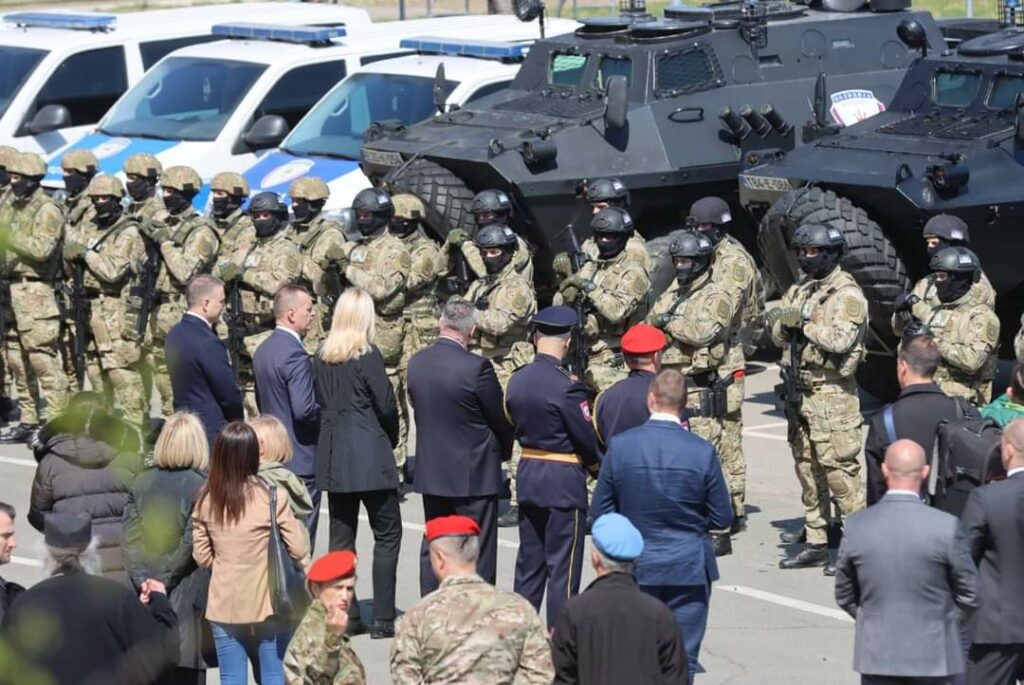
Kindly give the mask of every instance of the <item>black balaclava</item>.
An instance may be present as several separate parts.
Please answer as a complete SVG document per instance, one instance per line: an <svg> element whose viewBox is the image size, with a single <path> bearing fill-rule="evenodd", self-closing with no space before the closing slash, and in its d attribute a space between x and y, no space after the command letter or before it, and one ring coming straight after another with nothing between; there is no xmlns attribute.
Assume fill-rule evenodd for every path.
<svg viewBox="0 0 1024 685"><path fill-rule="evenodd" d="M139 177L127 181L125 185L127 192L134 202L141 202L153 196L156 188L156 181L145 177Z"/></svg>
<svg viewBox="0 0 1024 685"><path fill-rule="evenodd" d="M968 293L974 281L973 274L967 273L957 273L949 272L949 277L943 281L934 281L937 298L943 303L950 303L958 300Z"/></svg>
<svg viewBox="0 0 1024 685"><path fill-rule="evenodd" d="M317 217L321 213L325 200L314 201L303 199L294 199L292 206L292 210L296 221L300 223L308 223Z"/></svg>
<svg viewBox="0 0 1024 685"><path fill-rule="evenodd" d="M193 195L187 194L180 190L171 188L165 190L163 201L166 208L172 215L178 215L186 211L191 205Z"/></svg>
<svg viewBox="0 0 1024 685"><path fill-rule="evenodd" d="M822 279L832 272L839 263L841 255L839 250L821 247L815 257L808 257L802 254L798 254L797 260L801 270L814 279Z"/></svg>

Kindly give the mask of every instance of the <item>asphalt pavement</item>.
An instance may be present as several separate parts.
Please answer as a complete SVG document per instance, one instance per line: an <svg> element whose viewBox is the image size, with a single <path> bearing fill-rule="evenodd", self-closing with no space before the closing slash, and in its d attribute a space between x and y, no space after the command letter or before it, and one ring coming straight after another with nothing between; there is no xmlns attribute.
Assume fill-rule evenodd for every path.
<svg viewBox="0 0 1024 685"><path fill-rule="evenodd" d="M788 445L784 418L774 410L773 385L779 381L776 365L752 363L747 380L747 401L744 408L744 447L748 465L748 530L734 538L734 554L719 560L721 576L712 593L709 626L700 658L705 671L695 681L701 685L784 683L808 683L816 685L855 685L859 680L851 668L854 622L834 604L832 579L823 576L820 568L784 571L777 567L786 550L778 541L779 531L800 525L802 509ZM29 585L41 579L35 548L41 536L25 521L35 464L26 447L0 445L0 500L13 504L18 510L17 528L18 544L12 564L0 570L7 579ZM411 494L402 506L404 529L400 559L397 606L406 610L418 600L419 547L423 528L423 514L419 497ZM367 635L354 638L354 647L364 663L371 685L390 684L389 667L390 640L371 640ZM371 616L372 585L369 570L373 541L365 516L357 550L364 563L357 587L365 619ZM498 553L498 584L511 591L518 543L515 529L501 529ZM325 551L328 522L324 508L316 550ZM583 588L594 578L593 570L585 569ZM218 682L212 673L208 682Z"/></svg>

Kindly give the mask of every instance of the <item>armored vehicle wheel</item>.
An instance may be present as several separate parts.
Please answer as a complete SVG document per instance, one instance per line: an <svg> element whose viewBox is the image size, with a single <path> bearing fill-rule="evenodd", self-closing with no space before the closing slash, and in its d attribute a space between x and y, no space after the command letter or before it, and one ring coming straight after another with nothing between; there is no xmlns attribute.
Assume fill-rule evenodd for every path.
<svg viewBox="0 0 1024 685"><path fill-rule="evenodd" d="M475 234L475 225L469 208L474 195L458 177L446 168L434 162L420 158L407 166L397 175L387 180L388 189L393 193L408 192L419 197L425 203L427 215L424 223L434 232L435 236L443 240L451 229L460 228Z"/></svg>
<svg viewBox="0 0 1024 685"><path fill-rule="evenodd" d="M785 253L793 231L803 223L820 223L837 228L843 232L847 245L847 251L842 260L842 267L852 274L863 290L869 305L869 329L864 342L877 355L870 353L858 372L858 379L865 390L882 399L889 399L898 391L892 361L897 342L890 325L893 301L899 293L909 291L912 285L905 266L895 247L877 223L870 218L865 210L854 205L850 200L818 187L809 186L788 193L773 204L761 222L758 233L758 247L771 274L782 290L793 283L796 274L789 255Z"/></svg>

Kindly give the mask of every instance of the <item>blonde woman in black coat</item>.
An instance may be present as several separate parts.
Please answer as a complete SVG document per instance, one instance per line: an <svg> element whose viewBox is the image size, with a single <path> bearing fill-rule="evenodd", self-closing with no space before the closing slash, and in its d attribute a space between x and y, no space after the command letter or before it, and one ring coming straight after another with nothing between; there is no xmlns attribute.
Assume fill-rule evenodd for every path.
<svg viewBox="0 0 1024 685"><path fill-rule="evenodd" d="M396 572L402 532L398 490L399 480L393 453L399 435L399 418L397 402L380 353L373 344L375 315L372 298L364 290L349 288L340 297L335 308L331 329L314 360L314 383L317 402L321 409L321 423L316 455L316 485L329 496L330 550L355 550L360 504L366 508L375 540L373 556L374 621L370 631L373 638L392 637L394 632ZM357 602L352 602L350 632L359 632L361 624Z"/></svg>

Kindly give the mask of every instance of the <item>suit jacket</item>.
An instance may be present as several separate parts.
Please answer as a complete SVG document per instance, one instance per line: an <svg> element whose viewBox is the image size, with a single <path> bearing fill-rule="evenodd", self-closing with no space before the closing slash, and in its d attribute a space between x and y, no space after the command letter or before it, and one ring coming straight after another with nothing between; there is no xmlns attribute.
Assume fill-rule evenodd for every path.
<svg viewBox="0 0 1024 685"><path fill-rule="evenodd" d="M594 519L602 514L615 511L625 516L643 533L644 549L636 563L634 575L640 585L679 585L702 586L718 579L719 575L709 531L730 527L732 520L731 502L715 449L709 443L676 423L652 418L646 423L612 438L600 472L591 512Z"/></svg>
<svg viewBox="0 0 1024 685"><path fill-rule="evenodd" d="M271 415L281 420L288 432L294 451L293 459L287 465L290 470L302 477L312 477L314 473L315 452L319 431L319 408L316 402L312 372L312 364L304 346L295 335L278 328L258 347L253 357L253 368L256 390L256 398L261 413Z"/></svg>
<svg viewBox="0 0 1024 685"><path fill-rule="evenodd" d="M415 416L417 436L415 491L429 495L453 497L491 496L499 494L502 488L501 462L511 457L513 428L504 415L501 388L490 360L469 352L453 340L440 338L437 342L413 355L408 365L408 390Z"/></svg>
<svg viewBox="0 0 1024 685"><path fill-rule="evenodd" d="M977 577L964 534L956 517L924 505L918 496L890 492L877 504L853 515L847 520L837 562L835 593L837 604L856 619L854 669L861 674L912 677L944 677L962 672L965 666L958 625L958 606L966 610L977 606Z"/></svg>
<svg viewBox="0 0 1024 685"><path fill-rule="evenodd" d="M398 487L398 474L393 451L398 442L399 430L398 405L379 350L375 347L366 354L344 363L328 365L318 356L314 358L314 381L317 402L321 408L320 438L317 445L315 470L317 487L323 491L347 493L394 489Z"/></svg>
<svg viewBox="0 0 1024 685"><path fill-rule="evenodd" d="M943 421L950 421L957 418L957 400L948 396L935 383L914 384L903 388L893 405L893 421L897 438L912 440L920 445L927 455L931 455L939 424ZM865 458L867 477L867 501L869 505L876 503L887 491L881 468L886 450L890 444L884 423L884 410L875 414L870 421L865 446ZM977 416L977 410L964 403L965 414Z"/></svg>
<svg viewBox="0 0 1024 685"><path fill-rule="evenodd" d="M230 365L227 348L210 326L195 316L186 313L180 322L173 327L166 337L165 351L173 393L173 404L175 411L189 411L195 413L204 425L208 439L211 445L222 426L229 421L244 419L244 413L241 392Z"/></svg>
<svg viewBox="0 0 1024 685"><path fill-rule="evenodd" d="M1024 472L1019 472L1005 480L995 482L973 490L968 499L962 518L972 556L979 569L980 607L972 617L970 628L973 642L983 644L1024 644Z"/></svg>

